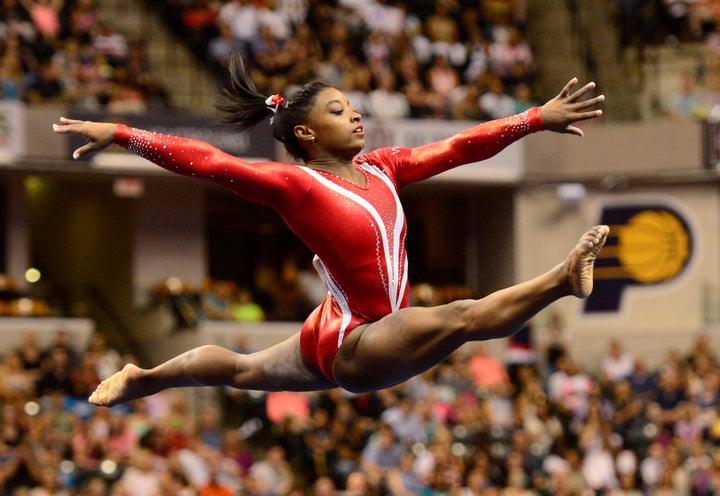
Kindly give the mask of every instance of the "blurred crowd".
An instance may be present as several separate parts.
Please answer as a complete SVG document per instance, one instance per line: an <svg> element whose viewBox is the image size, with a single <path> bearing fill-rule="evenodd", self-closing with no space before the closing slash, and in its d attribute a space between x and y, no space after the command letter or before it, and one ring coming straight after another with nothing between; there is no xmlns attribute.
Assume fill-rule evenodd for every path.
<svg viewBox="0 0 720 496"><path fill-rule="evenodd" d="M538 62L526 35L527 0L420 0L412 2L393 0L166 0L150 3L149 8L161 8L175 33L198 53L200 62L216 68L219 79L225 76L229 54L236 51L243 53L262 92L283 94L311 80L322 80L345 91L356 109L368 117L379 119L424 118L487 120L518 113L546 98L533 92ZM145 48L139 40L129 40L107 20L101 20L95 0L1 0L0 5L0 96L6 100L65 103L86 111L143 112L168 106L167 90L151 78ZM719 12L718 0L616 0L609 15L616 14L621 47L643 47L649 44L698 42L720 47ZM682 103L664 102L667 114L678 115L693 102L681 94ZM694 76L702 87L704 75L714 69L706 67ZM701 113L696 104L689 113L691 118Z"/></svg>
<svg viewBox="0 0 720 496"><path fill-rule="evenodd" d="M135 358L114 351L101 333L93 334L84 350L75 350L62 331L43 349L30 332L18 348L3 353L0 370L0 493L9 495L56 496L256 495L260 496L409 495L590 496L670 496L712 495L720 493L720 370L709 333L698 333L687 352L668 351L657 367L648 368L642 358L625 350L621 340L610 340L594 373L573 356L570 336L558 318L551 318L521 355L514 352L512 341L505 351L492 353L484 343L466 346L423 375L395 388L356 396L340 390L311 393L267 393L211 388L213 401L193 401L187 390L172 390L110 409L93 407L85 399L99 382ZM238 352L246 352L245 340L238 336Z"/></svg>
<svg viewBox="0 0 720 496"><path fill-rule="evenodd" d="M700 42L717 38L720 19L720 3L716 0L615 0L616 16L621 36L620 41L622 46L640 46L647 44L664 43L671 46L676 46L680 43L689 42Z"/></svg>
<svg viewBox="0 0 720 496"><path fill-rule="evenodd" d="M346 92L355 108L365 116L379 119L422 118L485 120L510 115L536 104L532 90L536 58L525 36L526 8L524 0L496 0L476 1L448 0L415 2L339 0L330 2L309 0L166 0L167 14L179 33L189 39L201 54L211 60L223 75L230 53L241 51L252 66L254 78L261 90L269 94L286 92L309 81L319 79Z"/></svg>
<svg viewBox="0 0 720 496"><path fill-rule="evenodd" d="M60 103L72 105L84 111L144 112L157 106L163 107L167 104L165 90L149 77L145 49L141 44L131 43L109 23L100 21L94 0L1 0L0 5L0 95L3 100L17 100L29 103Z"/></svg>

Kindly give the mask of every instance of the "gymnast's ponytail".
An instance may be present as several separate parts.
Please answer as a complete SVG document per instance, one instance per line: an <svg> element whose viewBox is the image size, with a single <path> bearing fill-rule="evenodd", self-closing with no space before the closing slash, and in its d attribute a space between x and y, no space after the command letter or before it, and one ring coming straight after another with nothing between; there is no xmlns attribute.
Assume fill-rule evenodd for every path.
<svg viewBox="0 0 720 496"><path fill-rule="evenodd" d="M229 66L230 78L229 86L220 95L216 105L217 109L224 113L223 121L236 126L241 131L249 129L267 117L272 116L270 121L273 137L282 143L290 155L302 160L307 160L307 152L294 133L295 127L306 123L310 110L314 104L318 93L329 85L319 82L313 82L306 84L286 98L278 94L269 96L262 95L255 85L245 62L239 52L231 54Z"/></svg>
<svg viewBox="0 0 720 496"><path fill-rule="evenodd" d="M227 123L237 126L239 131L244 131L254 126L273 113L265 103L266 97L259 92L253 81L248 68L240 52L236 51L231 54L229 61L229 83L219 96L216 103L216 108L223 113L222 120Z"/></svg>

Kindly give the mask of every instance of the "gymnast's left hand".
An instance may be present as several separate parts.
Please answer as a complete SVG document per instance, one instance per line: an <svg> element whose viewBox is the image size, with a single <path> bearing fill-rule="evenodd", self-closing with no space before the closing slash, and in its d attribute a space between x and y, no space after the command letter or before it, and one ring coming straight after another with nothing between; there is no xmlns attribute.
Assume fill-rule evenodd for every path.
<svg viewBox="0 0 720 496"><path fill-rule="evenodd" d="M117 127L115 123L108 123L85 121L65 118L61 116L59 124L53 124L53 129L56 133L63 134L74 134L84 137L88 142L73 152L73 158L77 159L91 152L103 149L112 144Z"/></svg>
<svg viewBox="0 0 720 496"><path fill-rule="evenodd" d="M577 79L573 77L564 87L559 94L541 107L541 116L544 129L561 133L572 134L582 137L585 133L573 124L579 121L595 118L602 115L602 110L596 108L605 100L604 95L599 95L592 98L582 99L597 86L592 81L576 91L571 91L577 83Z"/></svg>

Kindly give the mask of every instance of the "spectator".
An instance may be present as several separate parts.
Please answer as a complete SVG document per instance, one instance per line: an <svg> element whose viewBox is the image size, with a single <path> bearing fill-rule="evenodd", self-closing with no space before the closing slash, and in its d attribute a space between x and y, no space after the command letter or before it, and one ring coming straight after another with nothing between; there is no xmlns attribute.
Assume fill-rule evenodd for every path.
<svg viewBox="0 0 720 496"><path fill-rule="evenodd" d="M147 112L148 108L146 104L145 97L141 87L135 81L131 80L129 71L127 67L123 66L114 69L112 82L110 88L109 98L106 105L108 111L115 114L141 114Z"/></svg>
<svg viewBox="0 0 720 496"><path fill-rule="evenodd" d="M384 410L380 416L380 420L390 426L397 440L406 446L410 446L416 443L423 443L427 442L427 436L422 418L409 398L401 394L398 399L396 404Z"/></svg>
<svg viewBox="0 0 720 496"><path fill-rule="evenodd" d="M25 73L20 55L17 51L6 51L0 60L0 88L2 99L7 100L18 100L26 93L25 84Z"/></svg>
<svg viewBox="0 0 720 496"><path fill-rule="evenodd" d="M492 119L496 119L512 115L515 107L515 103L512 97L505 92L505 86L501 79L494 77L490 80L488 90L480 98L480 107L482 111Z"/></svg>
<svg viewBox="0 0 720 496"><path fill-rule="evenodd" d="M661 486L663 475L666 469L667 463L664 457L664 450L661 444L656 442L651 444L647 452L647 456L640 461L639 469L640 479L642 486L646 492L650 492Z"/></svg>
<svg viewBox="0 0 720 496"><path fill-rule="evenodd" d="M483 111L480 107L480 97L481 93L479 84L469 83L459 87L454 96L450 110L450 117L455 120L478 121L484 121L488 120L488 116Z"/></svg>
<svg viewBox="0 0 720 496"><path fill-rule="evenodd" d="M161 485L160 484L161 479L159 473L152 468L152 456L150 452L143 448L136 448L133 452L130 459L130 466L125 470L120 479L120 484L126 496L146 496L154 494L159 494Z"/></svg>
<svg viewBox="0 0 720 496"><path fill-rule="evenodd" d="M533 98L532 87L527 83L521 82L515 85L512 94L515 104L515 108L514 112L517 113L523 112L534 106L537 106L538 102Z"/></svg>
<svg viewBox="0 0 720 496"><path fill-rule="evenodd" d="M287 391L269 392L266 397L266 414L269 420L276 424L282 424L289 420L302 420L303 422L310 418L310 405L307 396L303 393Z"/></svg>
<svg viewBox="0 0 720 496"><path fill-rule="evenodd" d="M380 32L385 33L391 36L397 36L401 33L405 26L405 11L398 7L389 3L376 1L370 1L366 2L362 2L358 4L359 12L367 28L371 32Z"/></svg>
<svg viewBox="0 0 720 496"><path fill-rule="evenodd" d="M268 496L277 496L284 495L293 485L294 478L287 461L285 457L285 450L279 446L273 446L268 449L265 458L256 462L251 466L249 476L252 481L252 488L250 494Z"/></svg>
<svg viewBox="0 0 720 496"><path fill-rule="evenodd" d="M208 0L195 0L182 12L182 23L185 30L185 36L189 37L191 42L197 44L203 44L208 40L214 37L217 32L217 17L218 13L215 5Z"/></svg>
<svg viewBox="0 0 720 496"><path fill-rule="evenodd" d="M644 360L640 357L635 358L633 373L629 379L629 381L635 394L641 397L651 396L656 388L656 374L648 370Z"/></svg>
<svg viewBox="0 0 720 496"><path fill-rule="evenodd" d="M312 490L312 496L335 496L336 492L336 485L332 479L324 476L317 479L313 485Z"/></svg>
<svg viewBox="0 0 720 496"><path fill-rule="evenodd" d="M55 40L60 34L62 28L59 16L62 8L64 4L64 0L21 0L22 4L27 11L37 31L46 41L51 42Z"/></svg>
<svg viewBox="0 0 720 496"><path fill-rule="evenodd" d="M680 87L669 95L666 104L666 111L669 116L676 119L689 120L700 118L704 113L701 94L698 88L697 78L695 74L686 73L681 78L680 83Z"/></svg>
<svg viewBox="0 0 720 496"><path fill-rule="evenodd" d="M212 61L222 68L227 68L229 57L233 52L238 51L242 52L246 49L246 45L242 43L239 39L234 36L230 24L226 22L219 23L217 36L212 37L208 44L208 55Z"/></svg>
<svg viewBox="0 0 720 496"><path fill-rule="evenodd" d="M30 43L34 42L38 34L25 8L21 6L18 0L3 0L0 6L0 36L7 42L8 38L14 37L20 40L24 43Z"/></svg>
<svg viewBox="0 0 720 496"><path fill-rule="evenodd" d="M524 430L527 434L535 452L549 455L552 449L562 442L565 432L564 427L561 421L558 417L551 409L551 404L542 396L539 397L534 405L534 407L521 417L521 424Z"/></svg>
<svg viewBox="0 0 720 496"><path fill-rule="evenodd" d="M430 66L427 70L427 77L429 89L442 102L439 106L444 110L442 114L438 113L437 117L448 117L450 95L456 89L460 82L460 76L457 70L450 65L446 56L439 55L434 57Z"/></svg>
<svg viewBox="0 0 720 496"><path fill-rule="evenodd" d="M26 370L23 366L22 358L18 352L8 352L0 362L0 377L2 380L0 383L0 398L6 401L10 401L16 399L29 399L34 397L35 393L35 385L37 378L37 373L31 370Z"/></svg>
<svg viewBox="0 0 720 496"><path fill-rule="evenodd" d="M390 470L387 475L386 484L393 495L405 495L422 494L425 489L425 486L413 469L414 457L411 452L405 452L401 459L400 466L395 470Z"/></svg>
<svg viewBox="0 0 720 496"><path fill-rule="evenodd" d="M68 30L69 38L66 42L73 40L83 44L91 43L93 30L98 21L98 17L95 4L95 0L77 0L72 2L71 9L68 19Z"/></svg>
<svg viewBox="0 0 720 496"><path fill-rule="evenodd" d="M703 442L704 426L698 414L698 410L697 405L691 402L685 402L678 405L677 419L674 423L673 430L674 437L677 441L677 445L682 449L689 449L694 445Z"/></svg>
<svg viewBox="0 0 720 496"><path fill-rule="evenodd" d="M591 441L585 446L583 455L582 470L583 476L591 490L605 492L613 490L617 488L619 484L616 472L613 454L609 439L601 433L597 438Z"/></svg>
<svg viewBox="0 0 720 496"><path fill-rule="evenodd" d="M103 478L99 476L92 476L82 483L78 485L80 485L79 496L105 496L108 492L108 482Z"/></svg>
<svg viewBox="0 0 720 496"><path fill-rule="evenodd" d="M113 29L112 25L102 22L98 22L95 27L92 38L92 47L99 53L105 56L108 63L115 68L126 64L130 48L125 36Z"/></svg>
<svg viewBox="0 0 720 496"><path fill-rule="evenodd" d="M558 361L560 357L566 355L571 342L564 328L561 316L556 313L551 313L545 328L545 331L540 343L540 347L544 356L545 363L548 373L552 373L558 369Z"/></svg>
<svg viewBox="0 0 720 496"><path fill-rule="evenodd" d="M396 76L391 71L384 71L378 75L378 87L369 93L369 102L371 110L371 115L378 120L391 120L405 118L409 116L410 110L408 101L404 94L397 89L396 84Z"/></svg>
<svg viewBox="0 0 720 496"><path fill-rule="evenodd" d="M681 379L678 373L670 368L661 372L659 376L657 386L654 392L654 401L651 405L651 419L665 426L671 425L677 419L680 412L680 406L686 399L684 390Z"/></svg>
<svg viewBox="0 0 720 496"><path fill-rule="evenodd" d="M209 466L209 481L200 487L199 496L233 496L233 491L229 488L218 481L217 474L217 469L211 463Z"/></svg>
<svg viewBox="0 0 720 496"><path fill-rule="evenodd" d="M43 394L49 391L59 390L67 394L72 394L74 391L74 385L72 379L72 365L67 350L61 347L57 347L52 349L48 355L43 361L42 371L36 384L36 389L39 393Z"/></svg>
<svg viewBox="0 0 720 496"><path fill-rule="evenodd" d="M362 471L366 473L372 485L377 486L390 470L399 468L401 462L403 450L401 446L397 441L394 433L390 425L382 424L375 432L373 436L369 439L362 453L361 464Z"/></svg>
<svg viewBox="0 0 720 496"><path fill-rule="evenodd" d="M369 99L368 95L370 91L370 81L372 77L368 69L360 64L356 64L343 74L338 88L349 98L352 108L365 117L371 117L371 113Z"/></svg>
<svg viewBox="0 0 720 496"><path fill-rule="evenodd" d="M224 436L221 423L221 414L216 407L206 406L201 411L199 417L195 434L204 445L214 450L219 451L223 449Z"/></svg>
<svg viewBox="0 0 720 496"><path fill-rule="evenodd" d="M297 27L305 23L307 19L309 6L309 0L276 0L276 9L281 12L290 20L293 26Z"/></svg>
<svg viewBox="0 0 720 496"><path fill-rule="evenodd" d="M366 475L362 472L356 471L358 472L352 472L347 478L345 486L346 486L346 493L359 496L374 496L375 493L372 489L371 484Z"/></svg>
<svg viewBox="0 0 720 496"><path fill-rule="evenodd" d="M254 463L254 455L247 446L238 429L226 428L223 433L223 439L222 454L225 460L230 460L238 470L241 477L245 477L249 474L250 468Z"/></svg>
<svg viewBox="0 0 720 496"><path fill-rule="evenodd" d="M308 449L314 465L315 474L321 476L331 472L330 465L332 455L332 451L336 448L335 441L331 428L329 413L324 409L320 408L312 412L311 423L308 430L304 435L304 442Z"/></svg>
<svg viewBox="0 0 720 496"><path fill-rule="evenodd" d="M56 349L61 348L67 355L71 366L74 366L80 363L80 355L71 342L71 336L67 331L60 329L53 334L52 339L43 354L44 358L48 356Z"/></svg>
<svg viewBox="0 0 720 496"><path fill-rule="evenodd" d="M261 306L255 302L249 289L247 288L239 288L237 292L236 299L231 308L232 316L236 321L245 322L260 322L265 320L265 313Z"/></svg>
<svg viewBox="0 0 720 496"><path fill-rule="evenodd" d="M432 45L432 53L436 56L438 55L446 57L452 65L459 67L465 64L467 56L466 47L462 44L460 34L460 28L458 24L451 13L453 8L458 5L449 0L441 0L434 3L435 7L433 13L425 19L424 31Z"/></svg>
<svg viewBox="0 0 720 496"><path fill-rule="evenodd" d="M548 379L548 394L552 401L556 402L559 407L576 419L584 419L588 412L590 395L593 385L593 379L581 369L573 360L568 357L562 357L558 362L558 371L554 372Z"/></svg>
<svg viewBox="0 0 720 496"><path fill-rule="evenodd" d="M102 380L117 372L122 367L122 358L116 349L112 348L108 343L107 337L103 332L96 331L91 334L84 354L91 356L96 367L96 374L99 379Z"/></svg>
<svg viewBox="0 0 720 496"><path fill-rule="evenodd" d="M228 24L230 27L235 38L242 44L246 46L258 35L258 22L256 9L249 0L231 0L224 3L218 13L217 22L220 24Z"/></svg>
<svg viewBox="0 0 720 496"><path fill-rule="evenodd" d="M627 379L633 374L635 364L635 360L633 356L630 352L623 350L622 345L619 340L615 339L610 341L607 353L602 359L601 366L601 370L604 380L611 382L616 382Z"/></svg>
<svg viewBox="0 0 720 496"><path fill-rule="evenodd" d="M32 79L26 87L26 91L23 99L28 103L61 103L65 101L66 95L63 85L60 79L60 72L58 67L52 62L46 62L41 65L39 73Z"/></svg>
<svg viewBox="0 0 720 496"><path fill-rule="evenodd" d="M521 33L518 29L513 27L507 30L507 35L495 39L490 45L488 51L489 64L494 75L501 79L506 86L511 87L520 82L529 82L532 78L534 62L534 58L532 50L528 42L523 38Z"/></svg>
<svg viewBox="0 0 720 496"><path fill-rule="evenodd" d="M285 41L291 37L292 31L291 19L286 11L278 9L275 0L266 0L255 9L259 27L262 28L263 26L268 28L273 38Z"/></svg>
<svg viewBox="0 0 720 496"><path fill-rule="evenodd" d="M486 392L499 385L508 384L510 379L506 369L502 361L488 352L485 346L481 344L477 344L469 361L469 371L476 387L481 391Z"/></svg>

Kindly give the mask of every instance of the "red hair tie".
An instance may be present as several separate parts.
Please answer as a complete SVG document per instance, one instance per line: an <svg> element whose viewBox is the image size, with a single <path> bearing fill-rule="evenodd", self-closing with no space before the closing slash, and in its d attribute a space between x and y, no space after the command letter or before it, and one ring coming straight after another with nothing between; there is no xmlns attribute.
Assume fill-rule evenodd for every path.
<svg viewBox="0 0 720 496"><path fill-rule="evenodd" d="M272 110L274 114L285 99L279 94L275 94L268 97L265 101L265 103L271 111Z"/></svg>

